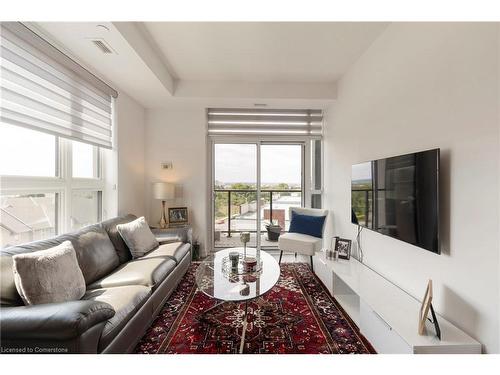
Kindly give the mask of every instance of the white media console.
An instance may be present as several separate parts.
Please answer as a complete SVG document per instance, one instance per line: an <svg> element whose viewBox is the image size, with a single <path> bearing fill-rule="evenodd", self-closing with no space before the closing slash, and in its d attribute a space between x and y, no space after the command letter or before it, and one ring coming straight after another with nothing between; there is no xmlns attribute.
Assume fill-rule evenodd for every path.
<svg viewBox="0 0 500 375"><path fill-rule="evenodd" d="M340 259L336 261L327 259L324 252L319 252L313 257L314 271L329 291L351 318L378 353L393 354L399 353L403 354L420 353L427 354L436 353L477 354L481 353L481 344L442 317L438 315L438 320L441 331L441 341L436 337L434 327L431 323L427 322L425 335L418 335L418 317L421 303L398 287L365 265L354 259L346 260Z"/></svg>

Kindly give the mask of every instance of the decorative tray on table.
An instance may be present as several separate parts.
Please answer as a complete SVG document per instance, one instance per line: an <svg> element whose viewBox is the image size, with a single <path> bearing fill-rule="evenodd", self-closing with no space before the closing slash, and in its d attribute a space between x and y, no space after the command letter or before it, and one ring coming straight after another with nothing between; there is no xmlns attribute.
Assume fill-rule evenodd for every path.
<svg viewBox="0 0 500 375"><path fill-rule="evenodd" d="M243 254L240 254L238 263L237 267L233 267L231 260L229 256L225 256L222 260L222 272L227 275L232 276L241 275L254 274L259 273L262 269L262 262L255 261L255 258L251 258L254 260L255 264L252 269L248 269Z"/></svg>

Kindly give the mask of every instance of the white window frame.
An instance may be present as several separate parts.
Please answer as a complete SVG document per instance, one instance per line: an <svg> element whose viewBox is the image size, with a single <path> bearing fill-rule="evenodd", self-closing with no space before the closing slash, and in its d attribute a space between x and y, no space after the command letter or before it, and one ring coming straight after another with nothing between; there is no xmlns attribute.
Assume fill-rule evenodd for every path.
<svg viewBox="0 0 500 375"><path fill-rule="evenodd" d="M67 139L56 136L56 176L52 177L24 176L0 175L0 191L2 195L17 195L43 193L57 193L56 210L56 234L58 235L72 231L71 225L72 199L72 191L76 190L95 191L101 192L98 196L100 196L98 221L102 220L105 195L104 164L103 150L95 145L95 154L94 161L97 165L97 178L72 178L72 141Z"/></svg>
<svg viewBox="0 0 500 375"><path fill-rule="evenodd" d="M308 176L310 178L309 201L309 208L312 204L312 195L318 195L321 197L322 209L324 205L323 197L324 175L324 140L320 137L316 137L314 138L310 138L309 142L310 152L310 170ZM315 188L317 184L315 170L316 172L316 162L315 155L316 147L315 142L319 140L321 145L320 160L321 163L320 168L320 174L319 189Z"/></svg>

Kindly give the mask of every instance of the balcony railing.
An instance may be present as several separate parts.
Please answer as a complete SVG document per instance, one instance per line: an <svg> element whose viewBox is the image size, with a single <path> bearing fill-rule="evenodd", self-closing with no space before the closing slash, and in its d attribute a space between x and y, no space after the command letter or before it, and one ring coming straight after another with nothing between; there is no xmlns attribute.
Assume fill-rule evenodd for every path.
<svg viewBox="0 0 500 375"><path fill-rule="evenodd" d="M261 212L257 210L257 189L214 189L215 209L215 217L216 221L222 221L227 225L227 229L217 228L218 232L227 233L227 237L231 237L231 233L238 233L243 231L250 232L257 232L255 224L255 229L250 228L242 230L232 229L232 221L239 217L240 221L246 213L254 213L259 216ZM290 206L302 206L303 200L302 190L298 189L261 189L261 208L266 205L263 219L272 223L276 219L284 230L286 213L282 208L278 210L272 205L277 203L274 198L274 194L280 194L280 198L289 194L296 193L301 193L299 205L295 205L291 202L277 202L281 205ZM223 200L222 195L226 196L225 200L222 204L218 204L218 201ZM278 216L277 211L281 213Z"/></svg>

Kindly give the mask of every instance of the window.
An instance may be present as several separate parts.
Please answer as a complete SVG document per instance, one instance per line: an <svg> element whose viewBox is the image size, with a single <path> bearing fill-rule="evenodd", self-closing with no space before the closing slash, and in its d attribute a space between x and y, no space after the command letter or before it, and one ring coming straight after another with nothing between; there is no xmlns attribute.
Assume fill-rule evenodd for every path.
<svg viewBox="0 0 500 375"><path fill-rule="evenodd" d="M322 175L323 171L322 162L322 139L312 139L311 142L311 208L322 208Z"/></svg>
<svg viewBox="0 0 500 375"><path fill-rule="evenodd" d="M0 175L35 176L49 176L54 177L56 174L56 147L57 141L55 136L12 125L0 123Z"/></svg>
<svg viewBox="0 0 500 375"><path fill-rule="evenodd" d="M1 71L3 76L0 85L2 99L0 103L1 118L0 127L0 247L46 238L91 224L101 220L105 182L102 178L102 156L105 149L112 149L113 139L114 98L118 95L116 91L20 22L0 22L0 43L2 47Z"/></svg>
<svg viewBox="0 0 500 375"><path fill-rule="evenodd" d="M72 141L72 176L76 178L98 178L98 147L76 141Z"/></svg>
<svg viewBox="0 0 500 375"><path fill-rule="evenodd" d="M16 194L6 195L2 194L0 200L0 244L1 248L28 242L47 238L55 235L57 231L57 211L58 194L54 193L42 193L38 194Z"/></svg>
<svg viewBox="0 0 500 375"><path fill-rule="evenodd" d="M83 227L100 221L101 217L101 191L73 190L71 201L71 230L76 230Z"/></svg>
<svg viewBox="0 0 500 375"><path fill-rule="evenodd" d="M66 139L17 126L0 123L0 242L0 248L48 238L98 222L102 219L103 195L105 183L100 176L102 160L101 155L102 151L99 147Z"/></svg>

